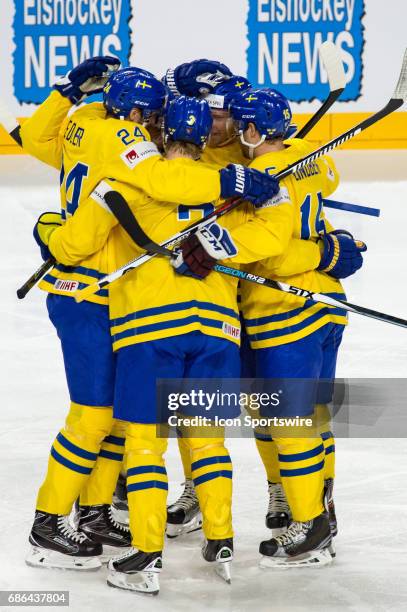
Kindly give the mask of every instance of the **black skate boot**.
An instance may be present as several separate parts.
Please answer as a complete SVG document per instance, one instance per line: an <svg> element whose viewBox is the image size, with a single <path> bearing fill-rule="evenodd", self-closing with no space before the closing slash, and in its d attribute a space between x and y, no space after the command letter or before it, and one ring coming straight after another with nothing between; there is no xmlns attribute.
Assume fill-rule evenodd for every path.
<svg viewBox="0 0 407 612"><path fill-rule="evenodd" d="M102 563L108 561L113 557L123 554L125 550L131 547L131 536L129 528L125 525L119 523L113 518L110 504L102 504L104 505L80 506L80 514L78 530L85 533L91 541L98 542L103 545L103 553L101 559Z"/></svg>
<svg viewBox="0 0 407 612"><path fill-rule="evenodd" d="M283 487L281 483L276 483L268 482L269 504L265 522L267 528L271 529L273 536L279 535L285 528L287 528L291 520L291 512L287 502Z"/></svg>
<svg viewBox="0 0 407 612"><path fill-rule="evenodd" d="M174 538L178 536L199 530L202 526L202 516L199 505L198 499L196 495L192 479L187 479L184 484L184 490L179 499L167 508L167 524L166 533L169 538Z"/></svg>
<svg viewBox="0 0 407 612"><path fill-rule="evenodd" d="M159 591L159 574L162 568L162 552L156 552L148 553L132 548L123 556L109 562L108 566L109 574L107 580L108 585L114 587L152 595L157 595Z"/></svg>
<svg viewBox="0 0 407 612"><path fill-rule="evenodd" d="M259 552L264 556L260 563L261 567L276 567L280 568L327 565L332 562L332 557L329 551L332 539L329 524L328 514L325 512L312 520L304 522L293 521L289 527L280 535L269 540L261 542Z"/></svg>
<svg viewBox="0 0 407 612"><path fill-rule="evenodd" d="M115 491L113 495L112 508L114 518L120 523L127 524L129 523L128 502L127 496L127 492L126 477L122 474L120 474L117 483Z"/></svg>
<svg viewBox="0 0 407 612"><path fill-rule="evenodd" d="M101 566L102 545L89 539L86 534L73 529L69 522L69 516L52 514L36 510L34 522L29 538L31 549L26 559L26 564L30 566L80 570L98 570Z"/></svg>
<svg viewBox="0 0 407 612"><path fill-rule="evenodd" d="M215 572L225 581L230 584L231 582L231 563L233 559L233 538L226 538L228 539L214 540L206 540L203 545L202 550L202 555L205 560L212 563L215 562Z"/></svg>

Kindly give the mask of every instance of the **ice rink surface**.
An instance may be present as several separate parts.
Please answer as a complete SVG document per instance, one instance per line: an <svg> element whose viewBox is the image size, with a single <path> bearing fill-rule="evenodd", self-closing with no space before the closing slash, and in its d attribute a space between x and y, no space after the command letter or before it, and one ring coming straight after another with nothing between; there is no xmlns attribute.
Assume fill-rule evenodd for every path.
<svg viewBox="0 0 407 612"><path fill-rule="evenodd" d="M285 571L259 570L258 543L269 536L263 523L267 504L265 475L252 440L231 439L229 446L234 464L234 520L236 536L232 586L223 583L200 557L200 535L196 534L167 542L159 598L151 598L108 588L105 582L105 568L95 573L38 570L25 566L24 560L37 490L42 480L52 439L62 425L69 404L58 341L46 314L43 293L34 289L22 303L16 299L15 290L40 264L39 252L31 236L33 225L40 211L58 209L57 177L25 157L0 158L1 237L0 244L1 297L1 378L0 477L1 503L0 589L60 589L70 591L70 609L74 611L136 610L161 611L272 611L337 610L385 612L407 610L407 446L406 439L337 439L337 474L335 496L339 525L336 560L331 567ZM378 168L375 182L344 182L335 195L336 199L382 208L382 217L378 219L334 211L328 216L336 227L345 227L367 242L369 247L363 272L345 283L349 301L407 318L407 182L385 182ZM346 332L338 366L338 375L346 377L407 377L407 331L354 315ZM179 495L183 475L173 440L167 453L171 500Z"/></svg>

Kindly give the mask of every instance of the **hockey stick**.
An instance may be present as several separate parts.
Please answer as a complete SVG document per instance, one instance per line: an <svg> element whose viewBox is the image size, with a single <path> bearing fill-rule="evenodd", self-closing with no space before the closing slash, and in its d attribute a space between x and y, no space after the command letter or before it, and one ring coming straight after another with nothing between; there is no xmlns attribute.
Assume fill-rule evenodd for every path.
<svg viewBox="0 0 407 612"><path fill-rule="evenodd" d="M297 138L304 138L327 112L343 92L346 84L346 77L343 64L338 47L333 42L327 41L320 46L320 55L327 73L330 89L330 93L328 97L319 109L301 129L295 136Z"/></svg>
<svg viewBox="0 0 407 612"><path fill-rule="evenodd" d="M283 179L347 141L401 107L407 99L407 49L404 55L402 67L397 85L393 94L388 103L380 110L358 124L314 151L310 154L290 165L275 176L278 180ZM74 298L79 302L85 299L110 283L116 280L129 270L138 267L147 261L152 257L146 254L132 260L88 287L74 293ZM241 200L228 202L200 221L193 224L188 228L161 244L166 247L172 246L188 236L191 232L207 223L225 214L240 204Z"/></svg>
<svg viewBox="0 0 407 612"><path fill-rule="evenodd" d="M2 100L0 100L0 123L4 128L7 132L14 140L18 145L22 146L22 141L20 135L20 131L21 127L16 118L11 114Z"/></svg>
<svg viewBox="0 0 407 612"><path fill-rule="evenodd" d="M0 100L0 123L17 144L22 147L22 142L20 134L21 125L20 125L15 117L10 113L2 100ZM35 285L47 272L47 271L54 266L55 260L52 257L41 264L41 265L20 288L16 291L18 299L23 299L27 294Z"/></svg>
<svg viewBox="0 0 407 612"><path fill-rule="evenodd" d="M316 293L284 283L252 274L232 267L218 264L212 269L222 274L257 284L297 296L315 303L322 303L332 307L341 309L395 325L407 328L407 320L388 315L377 311L353 304L344 300L336 299L320 293ZM171 258L175 257L173 251L153 241L144 232L123 196L117 192L109 192L106 196L106 201L110 209L121 225L136 244L151 254L162 255Z"/></svg>
<svg viewBox="0 0 407 612"><path fill-rule="evenodd" d="M334 200L324 198L323 203L324 207L351 212L364 215L378 217L380 216L380 209L365 206L349 203L341 202Z"/></svg>
<svg viewBox="0 0 407 612"><path fill-rule="evenodd" d="M16 291L18 299L23 299L27 294L35 285L48 271L55 263L55 261L52 257L44 262L22 286Z"/></svg>

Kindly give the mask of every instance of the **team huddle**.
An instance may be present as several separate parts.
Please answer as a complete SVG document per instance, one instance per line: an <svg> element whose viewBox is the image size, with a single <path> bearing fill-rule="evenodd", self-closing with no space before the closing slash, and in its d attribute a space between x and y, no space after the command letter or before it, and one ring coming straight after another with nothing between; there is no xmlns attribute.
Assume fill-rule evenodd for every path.
<svg viewBox="0 0 407 612"><path fill-rule="evenodd" d="M47 294L47 310L61 342L70 400L69 413L51 448L46 476L38 494L27 563L32 566L92 570L108 562L108 585L151 594L158 593L165 536L176 537L202 528L204 535L202 555L228 583L233 555L232 496L232 464L222 427L177 429L177 438L186 484L180 499L167 508L168 481L164 457L167 446L163 418L157 407L156 379L279 379L284 386L284 403L266 416L312 417L312 428L294 433L272 426L255 429L255 442L267 474L269 501L266 523L273 536L260 544L261 564L266 567L318 566L330 563L335 555L332 539L337 532L333 493L335 447L328 414L337 356L347 318L346 311L221 274L215 268L220 263L339 299L345 297L340 280L360 269L365 246L345 230L334 230L325 216L323 200L336 190L339 179L333 160L324 156L279 182L273 175L312 152L311 144L296 137L288 100L275 89L256 89L219 62L199 59L168 70L161 81L146 70L133 67L121 69L118 59L110 56L87 59L56 83L52 93L20 129L24 150L60 172L61 212L43 212L33 230L43 258L56 261L39 285ZM77 295L107 274L146 252L122 225L108 203L111 192L120 193L130 208L131 217L154 243L160 244L202 219L188 236L174 246L169 257L158 255L79 301ZM230 197L240 200L226 215L215 213ZM102 92L104 101L78 105L88 96ZM128 509L128 525L120 520Z"/></svg>

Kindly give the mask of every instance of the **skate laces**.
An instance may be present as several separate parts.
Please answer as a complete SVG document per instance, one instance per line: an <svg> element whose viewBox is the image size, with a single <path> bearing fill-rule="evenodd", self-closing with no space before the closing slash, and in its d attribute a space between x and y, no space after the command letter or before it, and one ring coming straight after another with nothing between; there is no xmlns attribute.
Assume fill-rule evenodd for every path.
<svg viewBox="0 0 407 612"><path fill-rule="evenodd" d="M280 546L285 546L292 543L295 543L299 540L301 540L303 535L305 535L312 525L312 521L302 522L298 522L294 521L286 530L275 538Z"/></svg>
<svg viewBox="0 0 407 612"><path fill-rule="evenodd" d="M280 483L270 483L269 481L268 488L269 496L269 500L268 513L285 513L289 514L290 512L283 488Z"/></svg>
<svg viewBox="0 0 407 612"><path fill-rule="evenodd" d="M191 509L198 504L198 500L195 491L192 479L188 479L183 483L185 487L183 492L177 501L172 504L169 508L173 510L176 508L179 508L186 511Z"/></svg>
<svg viewBox="0 0 407 612"><path fill-rule="evenodd" d="M127 526L120 523L113 517L112 508L113 507L109 506L108 513L109 522L110 522L113 527L117 529L127 533L129 532L129 528Z"/></svg>
<svg viewBox="0 0 407 612"><path fill-rule="evenodd" d="M71 540L75 542L80 543L84 542L87 538L86 534L75 530L69 523L69 516L59 515L57 522L58 527L63 535Z"/></svg>

